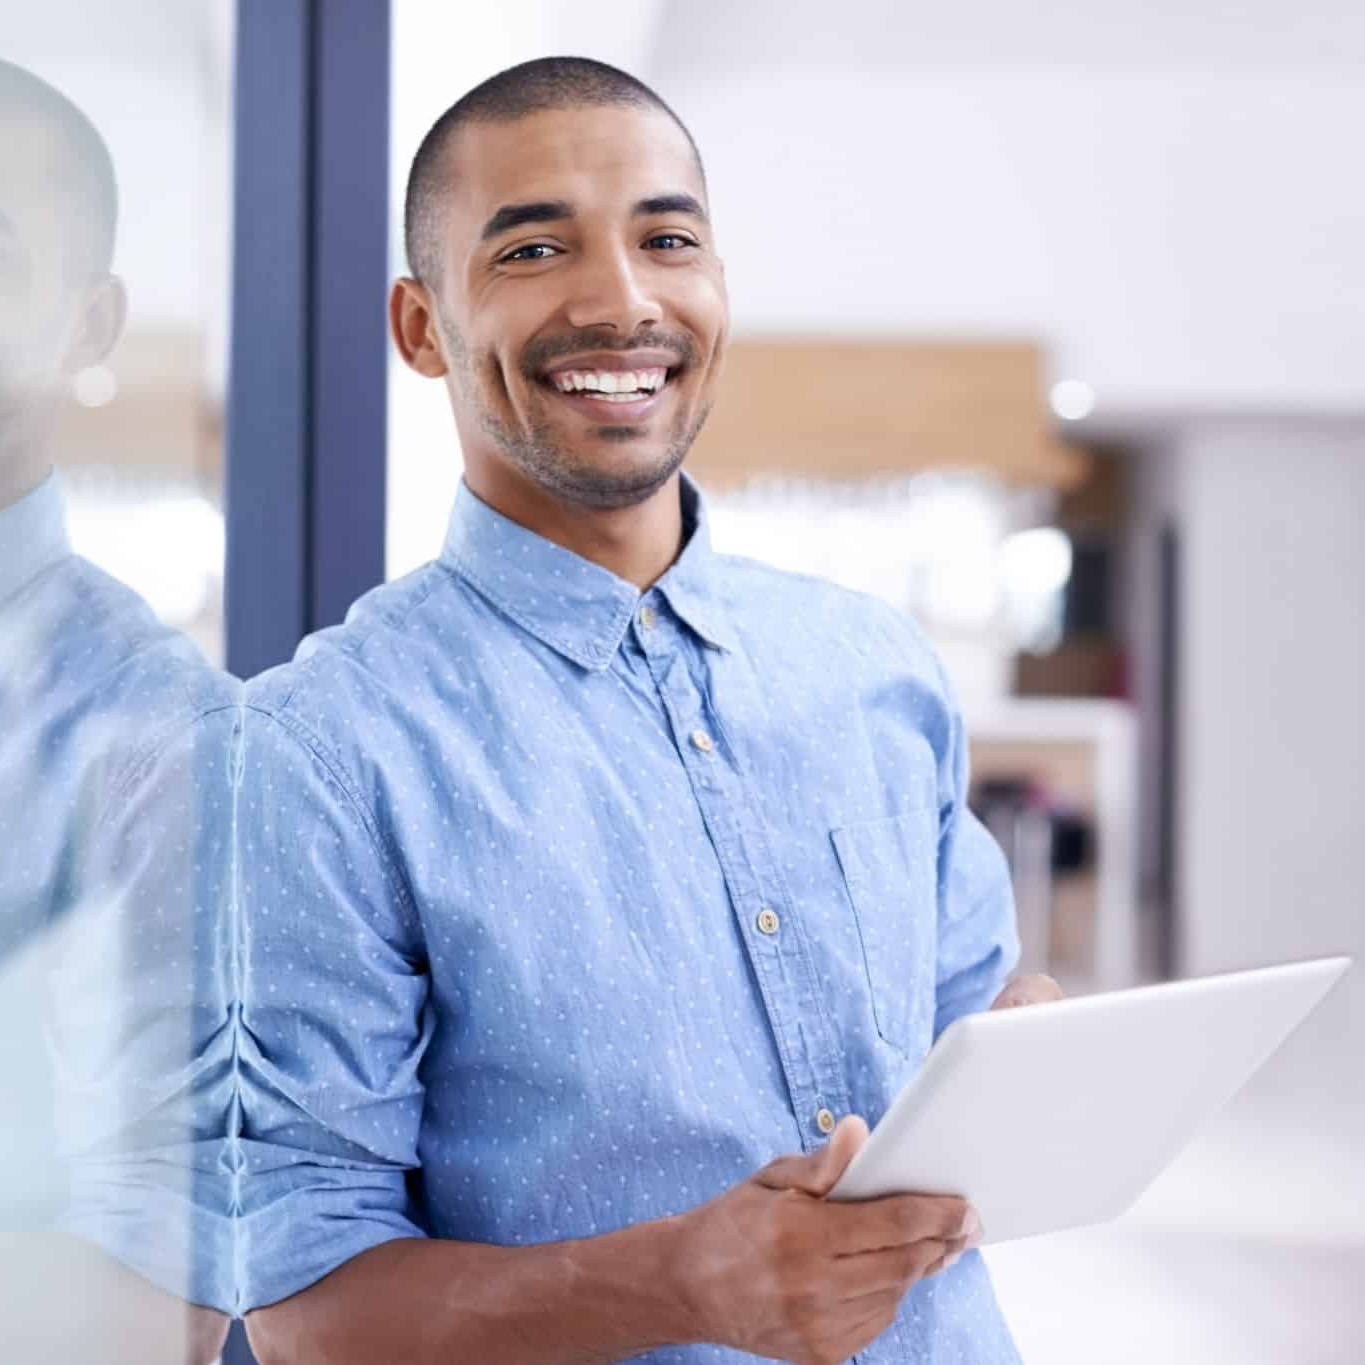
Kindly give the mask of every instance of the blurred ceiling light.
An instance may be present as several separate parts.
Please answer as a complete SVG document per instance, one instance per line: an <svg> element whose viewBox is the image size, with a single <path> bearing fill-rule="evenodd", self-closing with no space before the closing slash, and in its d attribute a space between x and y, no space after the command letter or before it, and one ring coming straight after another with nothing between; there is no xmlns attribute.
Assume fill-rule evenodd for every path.
<svg viewBox="0 0 1365 1365"><path fill-rule="evenodd" d="M1073 551L1069 537L1057 528L1044 525L1009 535L1000 546L997 560L1006 618L1016 647L1038 653L1046 653L1056 648L1062 639L1065 610L1065 589L1072 575Z"/></svg>
<svg viewBox="0 0 1365 1365"><path fill-rule="evenodd" d="M1051 409L1061 419L1071 421L1081 420L1090 415L1095 408L1096 396L1092 387L1083 381L1075 379L1063 379L1052 385L1049 396Z"/></svg>
<svg viewBox="0 0 1365 1365"><path fill-rule="evenodd" d="M995 618L1000 606L1000 589L987 557L974 556L933 564L928 571L923 597L923 610L934 624L960 631L985 631Z"/></svg>
<svg viewBox="0 0 1365 1365"><path fill-rule="evenodd" d="M1018 532L1006 538L999 549L999 561L1002 578L1012 591L1035 596L1058 592L1069 582L1072 573L1073 553L1070 538L1056 527L1039 527Z"/></svg>
<svg viewBox="0 0 1365 1365"><path fill-rule="evenodd" d="M98 408L106 405L114 399L118 391L117 380L112 370L103 364L87 367L77 372L72 381L74 397L79 404L88 408Z"/></svg>
<svg viewBox="0 0 1365 1365"><path fill-rule="evenodd" d="M1003 516L999 493L992 485L972 477L924 476L921 488L904 508L899 519L901 533L914 556L923 561L940 562L988 558L1001 538Z"/></svg>

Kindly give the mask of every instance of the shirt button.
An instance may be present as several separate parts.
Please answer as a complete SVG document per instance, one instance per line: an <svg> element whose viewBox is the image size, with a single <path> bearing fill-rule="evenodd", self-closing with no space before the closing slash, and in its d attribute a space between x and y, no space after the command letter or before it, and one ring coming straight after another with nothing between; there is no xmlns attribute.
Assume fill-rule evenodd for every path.
<svg viewBox="0 0 1365 1365"><path fill-rule="evenodd" d="M715 746L709 734L700 729L692 731L690 738L694 747L705 753L711 752Z"/></svg>
<svg viewBox="0 0 1365 1365"><path fill-rule="evenodd" d="M816 1115L816 1123L821 1132L827 1135L833 1132L836 1122L834 1114L827 1108L820 1108Z"/></svg>
<svg viewBox="0 0 1365 1365"><path fill-rule="evenodd" d="M653 608L649 605L645 605L640 608L639 615L639 621L642 627L647 630L653 629L657 621L657 614Z"/></svg>
<svg viewBox="0 0 1365 1365"><path fill-rule="evenodd" d="M772 935L777 932L779 925L779 916L770 908L764 907L757 916L757 925L761 932L767 935Z"/></svg>

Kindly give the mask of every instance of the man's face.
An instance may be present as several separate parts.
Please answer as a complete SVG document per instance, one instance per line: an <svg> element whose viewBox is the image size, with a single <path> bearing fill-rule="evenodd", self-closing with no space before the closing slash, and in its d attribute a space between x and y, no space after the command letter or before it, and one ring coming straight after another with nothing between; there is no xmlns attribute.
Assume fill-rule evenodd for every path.
<svg viewBox="0 0 1365 1365"><path fill-rule="evenodd" d="M654 493L677 470L711 406L729 325L722 264L714 251L700 172L686 137L669 117L651 109L606 107L559 110L462 129L449 152L452 181L439 292L442 333L453 403L467 463L500 459L559 499L598 508L629 506Z"/></svg>

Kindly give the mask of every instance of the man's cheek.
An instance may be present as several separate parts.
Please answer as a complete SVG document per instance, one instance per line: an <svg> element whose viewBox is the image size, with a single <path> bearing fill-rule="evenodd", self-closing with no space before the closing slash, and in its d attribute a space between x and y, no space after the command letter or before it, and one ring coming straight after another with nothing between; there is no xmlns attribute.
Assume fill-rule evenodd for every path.
<svg viewBox="0 0 1365 1365"><path fill-rule="evenodd" d="M481 386L488 397L496 407L505 410L514 403L513 394L513 386L519 382L513 370L494 353L489 353L483 365L479 367ZM520 383L524 386L526 381L521 379Z"/></svg>

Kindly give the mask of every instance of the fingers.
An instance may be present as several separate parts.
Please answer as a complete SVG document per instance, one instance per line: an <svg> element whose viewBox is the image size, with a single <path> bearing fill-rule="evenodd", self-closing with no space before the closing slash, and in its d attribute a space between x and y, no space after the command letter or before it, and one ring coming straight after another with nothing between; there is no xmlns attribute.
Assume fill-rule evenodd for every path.
<svg viewBox="0 0 1365 1365"><path fill-rule="evenodd" d="M758 1183L773 1189L797 1189L820 1199L832 1189L857 1151L867 1139L868 1129L865 1120L856 1115L847 1115L838 1123L827 1143L815 1152L779 1157L757 1172L754 1178Z"/></svg>
<svg viewBox="0 0 1365 1365"><path fill-rule="evenodd" d="M1063 999L1062 987L1050 976L1045 974L1025 974L1006 984L991 1005L991 1009L1004 1009L1027 1005L1046 1003Z"/></svg>
<svg viewBox="0 0 1365 1365"><path fill-rule="evenodd" d="M964 1253L980 1243L972 1237L956 1237L945 1240L931 1238L917 1243L835 1258L827 1272L832 1293L838 1302L851 1302L892 1293L902 1294L917 1281L932 1276L952 1267Z"/></svg>
<svg viewBox="0 0 1365 1365"><path fill-rule="evenodd" d="M979 1238L981 1231L980 1218L965 1200L952 1196L907 1194L849 1203L826 1202L821 1206L820 1215L827 1229L824 1245L835 1255L848 1256L930 1240L946 1241Z"/></svg>
<svg viewBox="0 0 1365 1365"><path fill-rule="evenodd" d="M849 1302L891 1294L901 1295L912 1285L933 1272L965 1245L961 1240L951 1241L930 1239L916 1243L838 1258L831 1263L827 1273L830 1293L839 1302Z"/></svg>
<svg viewBox="0 0 1365 1365"><path fill-rule="evenodd" d="M961 1257L971 1244L964 1240L960 1242L947 1244L944 1255L928 1267L924 1273L924 1278L928 1278L947 1270L951 1268Z"/></svg>

